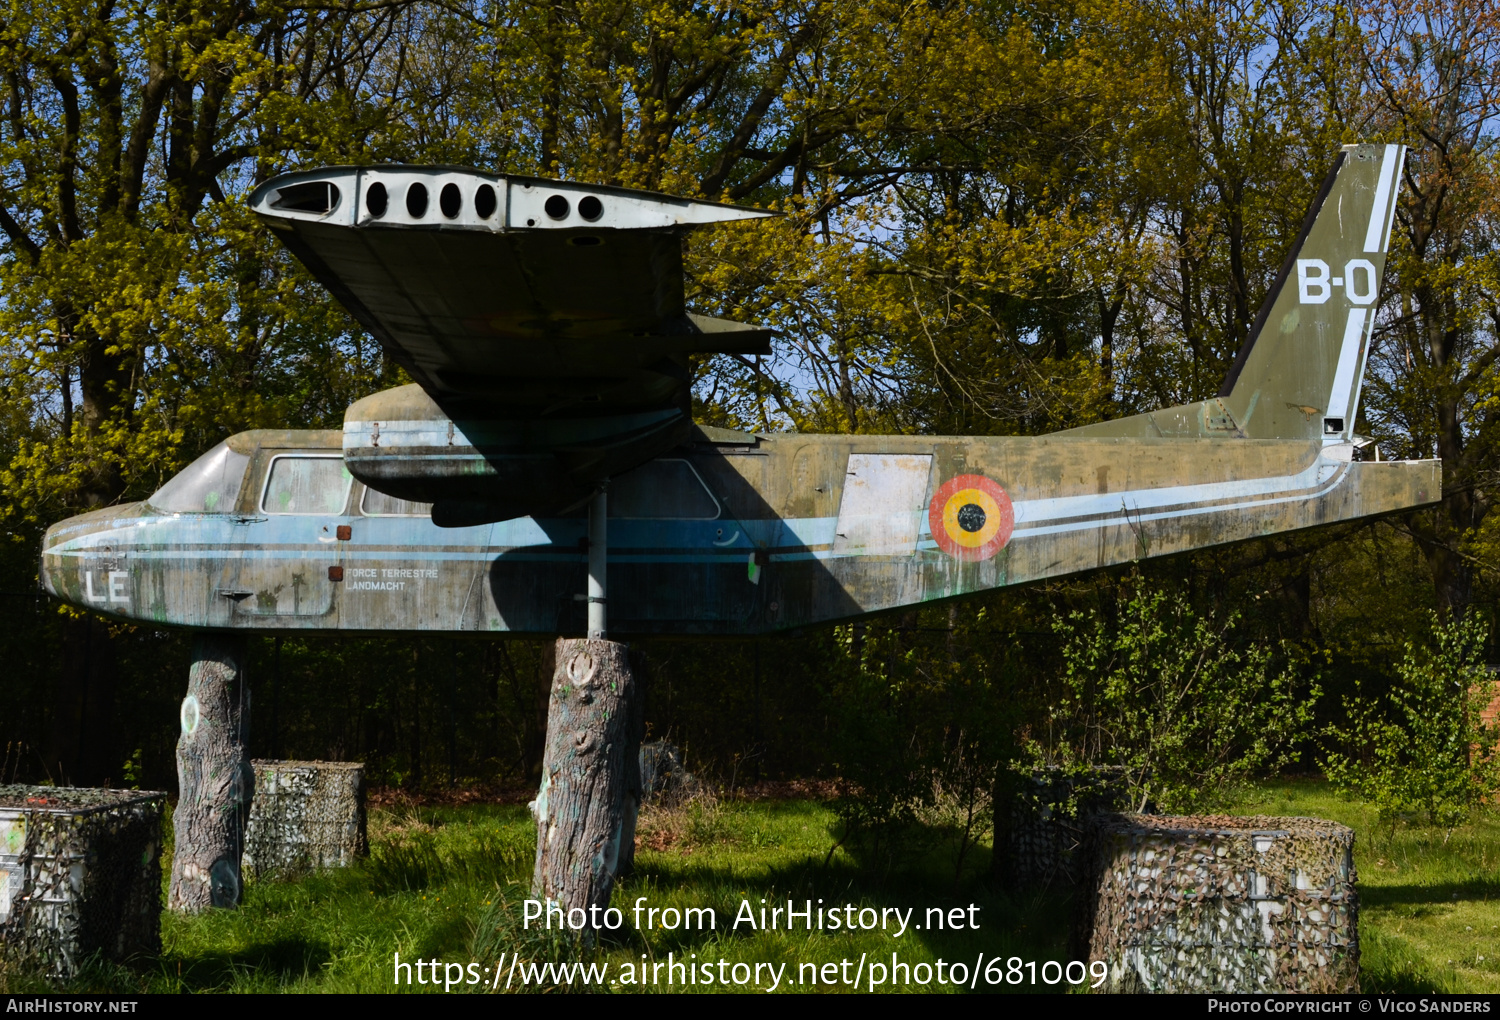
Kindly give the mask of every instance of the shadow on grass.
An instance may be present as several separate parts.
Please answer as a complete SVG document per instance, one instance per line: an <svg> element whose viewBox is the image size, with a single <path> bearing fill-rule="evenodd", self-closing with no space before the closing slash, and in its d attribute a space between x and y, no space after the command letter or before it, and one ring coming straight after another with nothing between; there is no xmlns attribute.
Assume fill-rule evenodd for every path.
<svg viewBox="0 0 1500 1020"><path fill-rule="evenodd" d="M12 994L103 994L176 993L224 990L237 984L243 987L247 981L262 990L272 990L275 986L317 972L333 955L328 943L297 936L286 936L255 942L234 951L197 950L179 958L139 958L126 963L110 962L95 954L83 962L70 978L54 978L33 970L10 971L0 966L0 992Z"/></svg>
<svg viewBox="0 0 1500 1020"><path fill-rule="evenodd" d="M1500 881L1482 878L1458 882L1442 882L1402 885L1359 885L1360 905L1368 907L1421 906L1447 905L1460 902L1500 900Z"/></svg>
<svg viewBox="0 0 1500 1020"><path fill-rule="evenodd" d="M333 957L332 947L325 941L294 934L288 934L252 942L232 951L197 949L174 961L163 960L163 976L173 991L208 991L228 987L251 976L255 982L273 986L316 973Z"/></svg>

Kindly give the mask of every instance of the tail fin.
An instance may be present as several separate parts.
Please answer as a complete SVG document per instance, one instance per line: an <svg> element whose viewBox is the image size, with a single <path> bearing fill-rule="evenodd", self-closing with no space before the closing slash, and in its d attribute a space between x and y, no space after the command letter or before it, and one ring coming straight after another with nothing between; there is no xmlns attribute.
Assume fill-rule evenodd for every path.
<svg viewBox="0 0 1500 1020"><path fill-rule="evenodd" d="M1309 211L1296 244L1282 268L1217 399L1068 431L1067 435L1237 437L1347 441L1352 433L1404 159L1403 145L1345 145Z"/></svg>
<svg viewBox="0 0 1500 1020"><path fill-rule="evenodd" d="M1346 145L1308 215L1296 247L1286 261L1219 395L1229 413L1245 434L1255 438L1299 438L1319 435L1330 440L1346 441L1352 432L1404 159L1403 146Z"/></svg>

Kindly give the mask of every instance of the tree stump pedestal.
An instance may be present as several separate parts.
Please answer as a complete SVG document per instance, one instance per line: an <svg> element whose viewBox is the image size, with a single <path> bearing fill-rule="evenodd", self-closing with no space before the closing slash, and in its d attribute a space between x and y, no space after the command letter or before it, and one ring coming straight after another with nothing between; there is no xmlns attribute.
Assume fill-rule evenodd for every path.
<svg viewBox="0 0 1500 1020"><path fill-rule="evenodd" d="M237 907L241 898L241 860L248 815L254 791L254 776L247 753L251 701L244 673L246 650L243 636L208 632L195 639L187 694L180 708L181 733L177 747L179 799L174 816L175 843L168 908L193 914L209 907Z"/></svg>
<svg viewBox="0 0 1500 1020"><path fill-rule="evenodd" d="M534 897L558 905L564 911L608 907L615 880L633 858L634 829L640 802L639 748L643 727L643 708L637 672L627 645L609 640L560 638L557 642L541 786L530 807L538 826L538 847L532 887Z"/></svg>

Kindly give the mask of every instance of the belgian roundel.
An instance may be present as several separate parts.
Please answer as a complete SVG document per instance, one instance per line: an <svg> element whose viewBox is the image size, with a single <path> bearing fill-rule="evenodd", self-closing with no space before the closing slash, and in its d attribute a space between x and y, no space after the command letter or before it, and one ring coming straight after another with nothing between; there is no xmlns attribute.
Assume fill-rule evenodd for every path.
<svg viewBox="0 0 1500 1020"><path fill-rule="evenodd" d="M953 477L937 489L929 508L929 522L932 535L941 549L961 561L972 562L990 559L1009 542L1014 526L1014 510L1011 500L1000 485L981 475L966 474Z"/></svg>

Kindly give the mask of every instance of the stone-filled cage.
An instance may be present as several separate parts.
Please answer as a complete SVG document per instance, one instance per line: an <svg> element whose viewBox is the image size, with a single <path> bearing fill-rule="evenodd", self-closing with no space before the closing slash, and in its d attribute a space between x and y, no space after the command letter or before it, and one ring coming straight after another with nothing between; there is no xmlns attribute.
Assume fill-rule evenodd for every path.
<svg viewBox="0 0 1500 1020"><path fill-rule="evenodd" d="M255 776L255 788L248 825L242 867L246 873L258 877L273 874L292 876L310 871L346 866L367 853L364 763L256 760L252 762Z"/></svg>
<svg viewBox="0 0 1500 1020"><path fill-rule="evenodd" d="M20 786L0 786L0 947L7 956L56 976L70 976L93 954L117 963L160 953L161 871L160 861L162 818L166 797L162 792Z"/></svg>
<svg viewBox="0 0 1500 1020"><path fill-rule="evenodd" d="M1085 879L1088 826L1094 816L1130 809L1129 775L1123 767L1099 766L1080 771L1047 766L1015 775L996 828L997 872L1012 889L1022 890L1058 884L1075 886Z"/></svg>
<svg viewBox="0 0 1500 1020"><path fill-rule="evenodd" d="M1351 829L1333 822L1298 817L1166 816L1107 814L1094 818L1090 832L1090 877L1081 905L1079 934L1088 944L1077 948L1109 964L1108 990L1180 993L1358 992L1358 904Z"/></svg>

